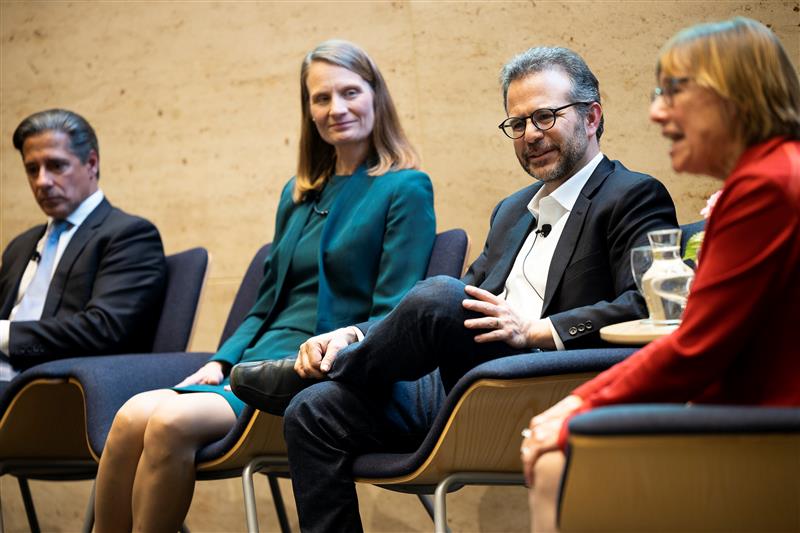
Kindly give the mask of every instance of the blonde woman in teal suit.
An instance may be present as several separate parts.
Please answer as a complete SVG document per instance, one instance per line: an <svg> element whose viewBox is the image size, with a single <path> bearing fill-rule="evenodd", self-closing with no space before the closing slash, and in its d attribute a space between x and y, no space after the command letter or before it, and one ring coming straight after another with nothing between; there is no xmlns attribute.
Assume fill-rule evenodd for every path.
<svg viewBox="0 0 800 533"><path fill-rule="evenodd" d="M133 397L120 409L112 425L99 466L96 489L96 531L178 531L189 508L194 486L194 459L197 449L224 436L232 426L245 405L226 389L230 368L236 363L296 356L299 346L310 336L387 314L425 272L435 235L432 189L429 177L416 169L418 159L402 129L386 85L378 69L363 50L345 41L326 41L307 54L301 70L302 118L298 172L283 189L277 212L275 235L256 303L242 324L206 365L171 389L150 391Z"/></svg>

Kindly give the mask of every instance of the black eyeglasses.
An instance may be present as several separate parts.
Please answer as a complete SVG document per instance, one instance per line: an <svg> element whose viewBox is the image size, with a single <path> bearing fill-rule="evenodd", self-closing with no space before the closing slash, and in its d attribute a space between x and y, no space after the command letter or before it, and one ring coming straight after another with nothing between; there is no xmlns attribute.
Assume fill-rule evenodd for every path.
<svg viewBox="0 0 800 533"><path fill-rule="evenodd" d="M651 102L655 101L659 97L663 99L667 106L671 106L673 102L673 98L675 94L679 93L682 85L690 81L693 78L687 77L667 77L660 86L654 88L651 94Z"/></svg>
<svg viewBox="0 0 800 533"><path fill-rule="evenodd" d="M554 109L544 108L536 110L528 116L522 117L510 117L501 122L498 127L503 131L506 136L512 139L516 139L520 138L525 134L526 126L526 122L529 118L532 124L540 131L546 131L554 127L558 112L573 106L580 105L590 105L595 102L574 102Z"/></svg>

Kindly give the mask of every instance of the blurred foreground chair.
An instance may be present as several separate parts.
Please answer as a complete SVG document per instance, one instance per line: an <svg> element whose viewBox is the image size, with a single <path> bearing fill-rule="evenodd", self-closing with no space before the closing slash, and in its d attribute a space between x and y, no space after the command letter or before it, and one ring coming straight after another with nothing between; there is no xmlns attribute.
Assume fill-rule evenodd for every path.
<svg viewBox="0 0 800 533"><path fill-rule="evenodd" d="M130 371L144 361L137 355L113 355L64 359L37 365L21 373L5 386L0 395L0 475L9 474L17 477L31 531L39 531L38 521L27 480L77 480L94 478L98 459L115 411L131 396L148 388L153 371L139 376ZM167 257L167 282L164 301L152 348L154 352L186 350L190 342L196 318L198 305L206 277L209 259L205 248L195 248ZM125 384L107 387L110 378L117 373L126 375ZM3 529L2 509L0 505L0 533ZM159 374L169 369L157 368Z"/></svg>
<svg viewBox="0 0 800 533"><path fill-rule="evenodd" d="M619 532L666 531L800 531L800 408L783 408L655 404L651 405L623 405L596 409L571 419L566 467L562 479L559 507L559 525L562 532L615 531Z"/></svg>

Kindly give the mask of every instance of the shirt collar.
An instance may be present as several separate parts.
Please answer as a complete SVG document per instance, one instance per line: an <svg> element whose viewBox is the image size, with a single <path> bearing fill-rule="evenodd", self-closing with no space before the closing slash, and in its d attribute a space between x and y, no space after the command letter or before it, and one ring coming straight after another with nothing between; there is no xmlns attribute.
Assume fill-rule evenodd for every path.
<svg viewBox="0 0 800 533"><path fill-rule="evenodd" d="M555 190L549 196L560 204L564 211L569 212L571 211L581 191L604 156L600 151L595 157L563 183ZM541 187L528 204L528 209L538 220L540 211L540 203L542 199L548 196L543 192L545 187Z"/></svg>
<svg viewBox="0 0 800 533"><path fill-rule="evenodd" d="M70 224L70 229L81 225L86 219L104 199L104 194L101 189L99 189L93 193L82 202L71 214L66 217L66 221Z"/></svg>

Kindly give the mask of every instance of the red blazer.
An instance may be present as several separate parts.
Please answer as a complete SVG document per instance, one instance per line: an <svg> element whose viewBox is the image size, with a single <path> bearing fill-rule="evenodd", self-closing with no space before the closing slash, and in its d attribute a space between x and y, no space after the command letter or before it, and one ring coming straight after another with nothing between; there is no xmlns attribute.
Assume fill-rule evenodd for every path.
<svg viewBox="0 0 800 533"><path fill-rule="evenodd" d="M574 391L584 402L581 412L598 406L623 403L670 402L800 406L800 142L776 138L750 148L743 154L729 177L707 224L703 248L682 324L673 334L654 342Z"/></svg>

